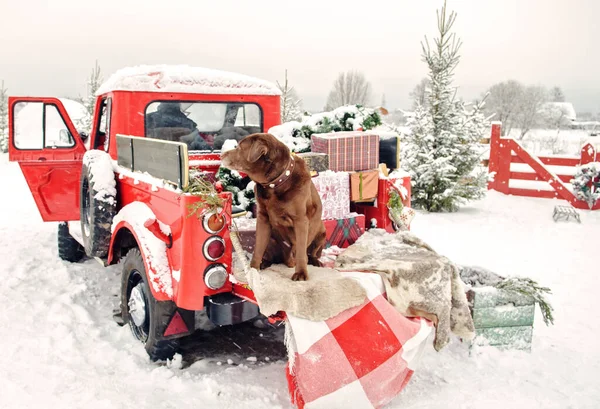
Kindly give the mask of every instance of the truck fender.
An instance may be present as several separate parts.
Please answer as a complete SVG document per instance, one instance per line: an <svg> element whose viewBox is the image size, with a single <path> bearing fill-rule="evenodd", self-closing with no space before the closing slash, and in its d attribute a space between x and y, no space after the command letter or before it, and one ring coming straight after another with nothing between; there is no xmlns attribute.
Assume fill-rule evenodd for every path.
<svg viewBox="0 0 600 409"><path fill-rule="evenodd" d="M150 231L144 224L149 220L157 220L151 209L144 202L133 202L123 207L113 219L111 240L108 257L108 264L116 264L129 248L138 247L144 260L148 282L152 293L156 300L161 301L173 300L172 272L167 253L167 244ZM161 228L162 232L168 235L170 231L169 226L157 221Z"/></svg>

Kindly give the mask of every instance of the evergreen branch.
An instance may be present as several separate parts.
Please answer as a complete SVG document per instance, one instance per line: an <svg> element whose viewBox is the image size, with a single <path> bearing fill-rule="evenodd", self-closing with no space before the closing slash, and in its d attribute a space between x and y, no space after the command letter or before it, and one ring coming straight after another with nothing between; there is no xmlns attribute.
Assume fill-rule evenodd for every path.
<svg viewBox="0 0 600 409"><path fill-rule="evenodd" d="M535 281L528 278L512 277L506 279L498 284L497 288L502 290L520 294L526 296L533 298L536 303L540 306L540 308L545 325L554 324L553 308L544 295L545 294L551 294L551 290L546 287L542 287Z"/></svg>
<svg viewBox="0 0 600 409"><path fill-rule="evenodd" d="M215 211L224 207L224 199L220 197L212 183L207 180L201 175L196 175L195 177L191 177L188 186L182 191L184 192L201 198L201 201L189 205L190 212L186 217L190 217L195 214L200 219L205 213Z"/></svg>

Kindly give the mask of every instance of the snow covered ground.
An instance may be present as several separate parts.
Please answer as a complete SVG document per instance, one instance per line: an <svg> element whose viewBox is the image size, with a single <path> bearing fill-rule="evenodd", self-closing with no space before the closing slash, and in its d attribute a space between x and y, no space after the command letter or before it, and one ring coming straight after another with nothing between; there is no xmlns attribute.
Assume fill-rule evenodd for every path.
<svg viewBox="0 0 600 409"><path fill-rule="evenodd" d="M42 223L26 185L16 164L8 164L6 155L0 155L0 177L6 190L0 206L0 294L0 350L4 359L0 372L0 408L175 408L290 408L282 361L275 359L265 362L265 353L258 354L258 362L246 361L237 354L229 365L226 356L200 359L193 363L177 361L170 365L150 364L141 346L134 342L127 327L118 327L111 318L119 283L116 268L104 269L94 261L70 265L59 260L56 253L56 225ZM491 191L486 199L454 214L418 214L413 223L413 231L441 253L462 264L483 266L501 274L527 275L552 288L556 325L546 328L537 313L532 353L484 349L470 357L467 348L456 340L438 354L430 346L419 368L403 393L388 407L396 408L598 408L600 400L600 353L598 349L600 326L595 311L599 282L597 257L599 244L600 213L581 212L582 223L553 223L551 214L556 201L503 196ZM220 342L230 345L232 340L223 338ZM219 342L214 336L209 342Z"/></svg>

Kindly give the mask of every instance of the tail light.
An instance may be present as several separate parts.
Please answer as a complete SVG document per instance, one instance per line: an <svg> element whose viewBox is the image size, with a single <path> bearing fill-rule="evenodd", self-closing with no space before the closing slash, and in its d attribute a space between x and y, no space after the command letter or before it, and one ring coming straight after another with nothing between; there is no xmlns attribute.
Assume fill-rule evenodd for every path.
<svg viewBox="0 0 600 409"><path fill-rule="evenodd" d="M216 264L209 267L206 271L204 277L205 283L207 287L213 290L217 290L223 287L227 280L228 273L224 266Z"/></svg>
<svg viewBox="0 0 600 409"><path fill-rule="evenodd" d="M225 251L225 242L221 237L217 236L211 236L204 244L203 249L203 253L205 258L210 261L215 261L224 255Z"/></svg>
<svg viewBox="0 0 600 409"><path fill-rule="evenodd" d="M225 216L218 213L220 212L212 212L205 215L203 221L203 227L208 233L215 234L219 233L224 227L226 223Z"/></svg>

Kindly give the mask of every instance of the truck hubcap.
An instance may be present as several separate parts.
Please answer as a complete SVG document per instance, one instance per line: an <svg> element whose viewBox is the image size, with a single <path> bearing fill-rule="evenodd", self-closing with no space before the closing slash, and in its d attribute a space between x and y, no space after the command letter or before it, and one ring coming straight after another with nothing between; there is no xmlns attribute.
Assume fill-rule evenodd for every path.
<svg viewBox="0 0 600 409"><path fill-rule="evenodd" d="M128 302L129 309L129 313L135 325L139 327L143 325L146 319L146 303L144 299L143 291L142 287L143 283L140 282L132 289L129 301Z"/></svg>

